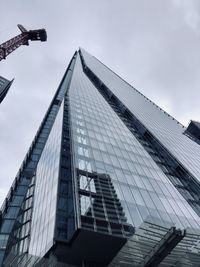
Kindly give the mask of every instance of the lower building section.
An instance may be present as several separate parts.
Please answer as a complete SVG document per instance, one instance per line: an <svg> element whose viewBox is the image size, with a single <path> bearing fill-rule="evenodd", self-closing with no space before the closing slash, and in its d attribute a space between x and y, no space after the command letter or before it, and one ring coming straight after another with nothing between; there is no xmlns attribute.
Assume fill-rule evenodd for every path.
<svg viewBox="0 0 200 267"><path fill-rule="evenodd" d="M75 235L69 244L65 244L61 242L56 242L56 248L54 252L58 260L62 262L70 263L76 266L84 266L83 263L87 266L107 266L127 241L125 238L118 236L110 235L103 233L82 229L76 231Z"/></svg>
<svg viewBox="0 0 200 267"><path fill-rule="evenodd" d="M109 266L112 267L127 267L131 266L140 267L152 267L161 266L159 267L174 266L184 267L188 266L192 267L196 267L200 266L200 259L199 255L200 251L200 233L199 229L189 228L182 230L178 229L172 224L168 222L164 223L154 218L149 218L143 223L142 223L133 236L126 244L114 259Z"/></svg>
<svg viewBox="0 0 200 267"><path fill-rule="evenodd" d="M25 267L37 266L40 267L76 267L99 267L103 266L116 267L158 267L174 266L185 267L200 267L200 259L199 255L200 251L200 229L188 228L184 230L177 229L174 225L168 222L164 223L154 218L149 218L143 222L128 241L122 237L110 235L82 229L77 230L69 243L58 241L55 243L44 257L39 257L26 253L20 253L12 252L6 259L3 266L8 267L14 266Z"/></svg>

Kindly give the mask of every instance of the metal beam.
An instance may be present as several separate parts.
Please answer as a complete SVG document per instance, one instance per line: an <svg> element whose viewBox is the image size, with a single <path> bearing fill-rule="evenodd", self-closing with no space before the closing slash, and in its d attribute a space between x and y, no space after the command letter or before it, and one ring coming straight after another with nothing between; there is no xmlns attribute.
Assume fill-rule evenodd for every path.
<svg viewBox="0 0 200 267"><path fill-rule="evenodd" d="M165 258L176 246L184 237L185 235L185 230L176 229L175 227L171 227L164 237L163 237L158 243L152 250L144 259L142 263L141 262L140 267L157 267Z"/></svg>

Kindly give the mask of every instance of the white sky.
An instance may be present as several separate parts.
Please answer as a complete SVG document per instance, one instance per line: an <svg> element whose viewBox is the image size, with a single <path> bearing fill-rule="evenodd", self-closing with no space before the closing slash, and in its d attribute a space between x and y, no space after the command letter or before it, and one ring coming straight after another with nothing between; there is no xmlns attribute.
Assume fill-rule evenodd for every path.
<svg viewBox="0 0 200 267"><path fill-rule="evenodd" d="M20 23L29 29L46 28L48 35L48 41L44 43L37 42L31 43L29 47L21 47L5 60L0 62L0 75L9 79L16 78L7 96L0 106L0 206L17 172L32 141L46 110L68 64L75 50L80 46L84 48L99 59L148 97L185 125L192 119L200 121L200 107L199 103L200 95L200 55L199 51L200 45L200 0L83 0L59 0L55 1L49 0L1 0L0 33L0 44L19 33L16 25Z"/></svg>

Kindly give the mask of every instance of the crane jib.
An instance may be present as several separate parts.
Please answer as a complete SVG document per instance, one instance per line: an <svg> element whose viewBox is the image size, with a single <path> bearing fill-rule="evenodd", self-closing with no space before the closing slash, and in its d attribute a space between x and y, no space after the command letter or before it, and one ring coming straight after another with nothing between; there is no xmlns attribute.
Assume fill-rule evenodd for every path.
<svg viewBox="0 0 200 267"><path fill-rule="evenodd" d="M6 59L7 55L8 55L18 48L19 46L24 45L29 45L29 40L32 41L40 41L42 42L47 41L47 34L45 29L29 30L28 32L22 25L18 25L19 30L20 28L21 34L18 35L14 37L0 45L0 61L4 59Z"/></svg>

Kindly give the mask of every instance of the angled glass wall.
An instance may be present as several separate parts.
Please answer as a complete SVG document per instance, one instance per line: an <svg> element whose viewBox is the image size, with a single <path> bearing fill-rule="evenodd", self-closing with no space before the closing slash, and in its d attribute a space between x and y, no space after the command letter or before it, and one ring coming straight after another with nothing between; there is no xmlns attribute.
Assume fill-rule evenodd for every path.
<svg viewBox="0 0 200 267"><path fill-rule="evenodd" d="M54 236L54 232L56 216L57 194L58 187L59 167L60 160L61 138L62 133L63 111L63 103L62 103L48 139L46 144L44 148L40 159L38 163L36 174L36 182L34 196L34 203L31 226L31 238L30 242L29 253L38 256L43 256L53 244Z"/></svg>
<svg viewBox="0 0 200 267"><path fill-rule="evenodd" d="M34 139L16 176L4 202L3 202L0 213L0 238L1 242L0 249L0 265L2 264L7 246L7 242L12 231L24 199L27 193L28 188L32 178L35 174L38 162L40 159L41 155L58 112L60 107L61 102L68 88L72 73L74 64L75 64L76 52L70 62L68 67L54 96L49 107L39 128ZM21 197L21 201L16 201L17 197ZM5 224L9 224L9 228L8 226L5 232ZM10 215L12 211L12 216ZM9 217L9 221L7 220Z"/></svg>
<svg viewBox="0 0 200 267"><path fill-rule="evenodd" d="M87 53L85 50L81 49L81 52L84 58L86 64L112 92L145 126L172 154L199 182L200 180L200 162L199 145L183 134L186 128L177 121L163 110L117 75L98 60L94 57Z"/></svg>
<svg viewBox="0 0 200 267"><path fill-rule="evenodd" d="M164 221L174 222L179 227L183 228L188 226L199 227L200 220L198 216L154 161L117 115L91 82L83 72L80 58L78 57L69 93L72 126L76 168L92 173L102 174L106 174L110 176L115 189L124 209L128 222L137 227L146 219L150 216L158 218ZM89 200L86 198L80 200L81 212L87 211ZM83 179L82 182L88 184Z"/></svg>

